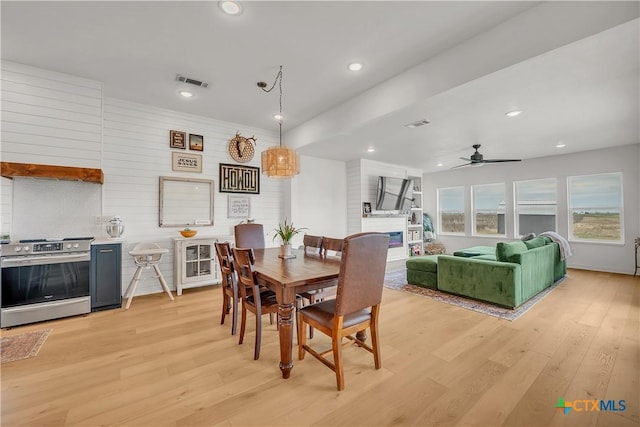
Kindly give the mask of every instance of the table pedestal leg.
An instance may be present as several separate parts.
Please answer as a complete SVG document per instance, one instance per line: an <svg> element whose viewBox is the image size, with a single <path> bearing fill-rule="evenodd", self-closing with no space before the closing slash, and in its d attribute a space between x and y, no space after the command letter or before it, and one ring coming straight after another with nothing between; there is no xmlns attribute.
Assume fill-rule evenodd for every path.
<svg viewBox="0 0 640 427"><path fill-rule="evenodd" d="M279 335L281 360L279 366L282 372L282 377L285 379L289 378L291 371L293 367L292 354L293 334L292 336L293 326L293 322L294 304L292 303L279 304L278 313Z"/></svg>

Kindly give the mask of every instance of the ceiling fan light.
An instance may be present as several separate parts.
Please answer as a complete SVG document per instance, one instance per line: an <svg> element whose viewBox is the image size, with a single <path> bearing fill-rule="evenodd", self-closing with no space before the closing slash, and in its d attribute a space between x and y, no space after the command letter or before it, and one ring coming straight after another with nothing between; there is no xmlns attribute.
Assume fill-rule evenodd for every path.
<svg viewBox="0 0 640 427"><path fill-rule="evenodd" d="M351 71L355 71L354 72L362 70L363 66L363 64L358 62L353 62L348 65L348 69Z"/></svg>
<svg viewBox="0 0 640 427"><path fill-rule="evenodd" d="M520 110L513 110L506 113L504 114L508 117L515 117L521 114L523 112Z"/></svg>
<svg viewBox="0 0 640 427"><path fill-rule="evenodd" d="M226 14L234 16L242 13L243 9L241 4L237 1L228 0L218 1L219 8Z"/></svg>

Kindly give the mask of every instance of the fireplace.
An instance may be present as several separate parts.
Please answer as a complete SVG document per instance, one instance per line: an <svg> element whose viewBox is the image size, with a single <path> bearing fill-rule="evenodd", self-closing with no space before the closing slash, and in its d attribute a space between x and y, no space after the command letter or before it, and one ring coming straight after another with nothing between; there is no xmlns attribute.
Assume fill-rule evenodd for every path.
<svg viewBox="0 0 640 427"><path fill-rule="evenodd" d="M388 232L389 238L389 248L397 248L402 247L404 246L403 237L403 232L401 231L395 231L391 232Z"/></svg>

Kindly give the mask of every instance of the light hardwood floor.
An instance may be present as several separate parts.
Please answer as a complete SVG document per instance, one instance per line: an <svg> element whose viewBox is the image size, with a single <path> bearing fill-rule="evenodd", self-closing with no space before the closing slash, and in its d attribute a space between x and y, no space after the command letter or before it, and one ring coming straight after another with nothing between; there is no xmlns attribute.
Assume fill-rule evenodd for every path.
<svg viewBox="0 0 640 427"><path fill-rule="evenodd" d="M509 322L406 293L385 289L380 322L383 368L375 371L371 354L353 346L344 351L346 391L337 392L333 372L311 357L296 362L290 380L282 380L278 366L278 336L275 325L269 325L265 316L261 360L253 361L253 326L249 326L242 346L230 334L230 323L219 326L221 291L217 286L187 291L172 303L162 294L134 298L130 311L114 310L4 330L2 336L46 328L53 330L37 357L1 365L1 425L82 426L114 425L143 426L355 425L468 426L638 426L640 422L640 277L575 270L569 270L569 278L517 321ZM626 400L625 412L561 412L554 408L560 396L568 401L585 399ZM329 344L329 340L317 333L312 342Z"/></svg>

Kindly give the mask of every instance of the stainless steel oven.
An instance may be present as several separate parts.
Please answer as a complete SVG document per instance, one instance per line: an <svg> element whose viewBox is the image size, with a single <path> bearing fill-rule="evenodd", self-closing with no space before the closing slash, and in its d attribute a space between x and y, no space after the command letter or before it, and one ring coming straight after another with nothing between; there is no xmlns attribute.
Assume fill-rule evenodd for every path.
<svg viewBox="0 0 640 427"><path fill-rule="evenodd" d="M86 237L49 240L45 239L26 240L2 245L0 297L0 327L7 327L80 314L89 313L91 309L89 286L90 245L93 238Z"/></svg>

